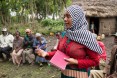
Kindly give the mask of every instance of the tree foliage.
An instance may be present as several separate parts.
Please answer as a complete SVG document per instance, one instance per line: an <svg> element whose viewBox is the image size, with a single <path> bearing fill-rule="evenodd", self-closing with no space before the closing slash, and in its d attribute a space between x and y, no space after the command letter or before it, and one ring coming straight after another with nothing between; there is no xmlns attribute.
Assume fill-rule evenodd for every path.
<svg viewBox="0 0 117 78"><path fill-rule="evenodd" d="M36 19L34 18L38 18L35 20L40 19L45 19L48 15L52 15L54 20L55 18L55 16L61 16L61 13L66 6L70 5L71 1L72 0L0 0L0 24L8 26L9 24L16 23L25 23L32 22ZM14 12L16 13L16 16L12 16L11 13ZM29 15L31 16L29 20Z"/></svg>

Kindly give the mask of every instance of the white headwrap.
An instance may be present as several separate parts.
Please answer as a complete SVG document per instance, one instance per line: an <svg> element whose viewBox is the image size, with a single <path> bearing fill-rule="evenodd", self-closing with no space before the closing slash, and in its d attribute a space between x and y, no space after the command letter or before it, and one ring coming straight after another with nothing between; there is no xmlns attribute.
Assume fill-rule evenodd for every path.
<svg viewBox="0 0 117 78"><path fill-rule="evenodd" d="M42 35L40 33L36 33L35 35L36 37L40 37Z"/></svg>

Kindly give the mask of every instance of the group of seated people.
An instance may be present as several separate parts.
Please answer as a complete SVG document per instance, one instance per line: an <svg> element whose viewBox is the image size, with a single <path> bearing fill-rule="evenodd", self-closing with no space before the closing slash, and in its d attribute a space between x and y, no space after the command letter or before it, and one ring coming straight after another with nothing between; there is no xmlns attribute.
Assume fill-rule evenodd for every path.
<svg viewBox="0 0 117 78"><path fill-rule="evenodd" d="M47 51L47 42L45 38L41 36L43 35L39 33L37 33L34 35L33 35L31 30L29 29L27 29L25 30L26 34L24 37L24 38L20 36L20 32L18 31L15 32L14 36L10 34L7 32L7 28L3 28L2 30L2 34L0 36L0 61L7 60L9 60L11 57L14 64L20 66L18 65L23 64L27 62L32 65L36 62L40 64L40 66L42 66L42 62L49 62L44 58L40 57L35 53L36 51L36 49L41 49L45 51L46 53ZM89 68L90 72L90 74L89 78L104 78L104 75L106 78L108 74L109 75L111 75L108 77L109 78L114 78L113 75L114 74L112 74L112 73L117 70L116 68L117 68L116 60L117 58L117 45L114 46L112 50L110 59L105 59L107 58L106 55L106 49L104 43L100 40L103 39L99 36L96 37L99 44L103 51L103 52L100 56L100 62L99 66L95 67L93 67ZM58 44L59 38L61 38L60 33L59 33L55 36L57 37L57 41L56 46L52 49L56 49ZM6 58L4 56L5 54ZM116 78L117 76L115 76L115 77Z"/></svg>
<svg viewBox="0 0 117 78"><path fill-rule="evenodd" d="M2 34L0 36L0 61L8 60L12 59L13 63L16 65L20 66L21 64L25 64L27 62L32 65L36 62L39 63L40 66L44 65L42 63L42 62L46 62L48 61L44 58L37 56L35 52L36 49L42 49L46 51L47 51L47 42L45 38L41 36L43 35L39 33L37 33L34 35L33 35L31 30L30 29L26 29L26 31L25 29L26 35L23 37L20 36L20 32L18 31L17 30L14 34L14 37L12 34L8 33L7 28L3 28L2 30Z"/></svg>

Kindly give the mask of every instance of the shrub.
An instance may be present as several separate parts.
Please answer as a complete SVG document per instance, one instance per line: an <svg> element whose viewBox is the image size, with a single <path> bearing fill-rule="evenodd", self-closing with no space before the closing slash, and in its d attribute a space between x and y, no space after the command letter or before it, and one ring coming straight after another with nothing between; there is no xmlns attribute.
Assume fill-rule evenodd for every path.
<svg viewBox="0 0 117 78"><path fill-rule="evenodd" d="M63 20L59 19L59 20L45 19L41 21L42 26L44 27L49 26L53 27L54 26L59 26L64 24Z"/></svg>
<svg viewBox="0 0 117 78"><path fill-rule="evenodd" d="M41 21L42 26L45 27L51 25L52 25L52 20L50 19L45 19Z"/></svg>
<svg viewBox="0 0 117 78"><path fill-rule="evenodd" d="M51 31L53 33L64 31L63 30L64 26L63 28L63 20L58 20L44 19L46 20L42 20L40 23L36 22L24 24L12 24L8 26L8 31L13 34L14 34L17 29L21 34L21 36L24 36L25 34L25 29L29 28L30 29L33 31L33 35L34 34L38 32L41 33L45 35L49 35ZM1 25L0 27L1 29Z"/></svg>

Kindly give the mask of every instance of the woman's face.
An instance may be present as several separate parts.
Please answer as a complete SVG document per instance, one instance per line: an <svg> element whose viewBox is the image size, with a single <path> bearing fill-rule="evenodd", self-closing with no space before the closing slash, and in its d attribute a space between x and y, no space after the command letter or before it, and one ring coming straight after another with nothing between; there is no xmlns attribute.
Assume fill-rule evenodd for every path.
<svg viewBox="0 0 117 78"><path fill-rule="evenodd" d="M64 22L66 26L67 30L68 29L72 26L72 19L69 13L66 11L64 15Z"/></svg>

